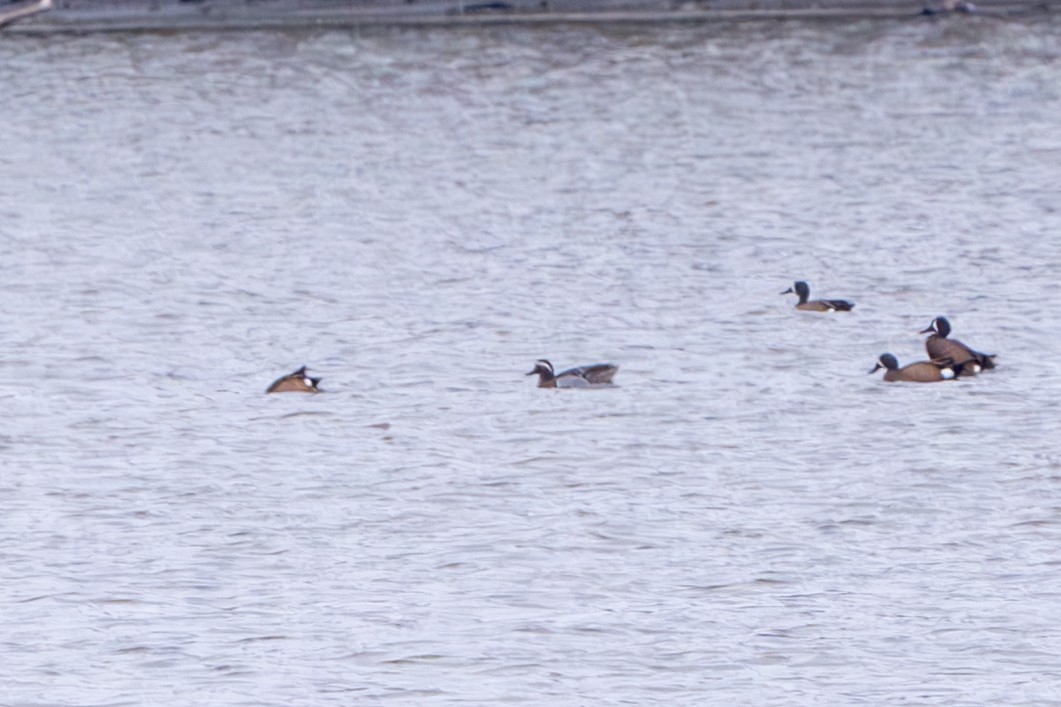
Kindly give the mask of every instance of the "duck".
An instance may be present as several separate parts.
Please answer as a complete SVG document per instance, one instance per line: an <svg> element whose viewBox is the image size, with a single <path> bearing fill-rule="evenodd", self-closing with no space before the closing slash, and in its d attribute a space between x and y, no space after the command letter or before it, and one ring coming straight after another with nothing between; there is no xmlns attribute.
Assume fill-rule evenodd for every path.
<svg viewBox="0 0 1061 707"><path fill-rule="evenodd" d="M977 8L973 3L962 0L945 0L936 6L928 5L922 9L920 14L926 16L931 16L958 12L971 14L976 12Z"/></svg>
<svg viewBox="0 0 1061 707"><path fill-rule="evenodd" d="M279 378L270 385L265 393L293 392L316 393L322 392L317 387L322 378L313 378L308 375L306 371L306 366L302 366L300 369Z"/></svg>
<svg viewBox="0 0 1061 707"><path fill-rule="evenodd" d="M948 320L943 315L933 319L929 326L917 333L927 333L931 334L925 341L926 351L931 359L948 359L957 364L963 364L966 375L978 373L982 370L995 368L993 360L996 355L983 354L972 349L960 341L947 338L952 330Z"/></svg>
<svg viewBox="0 0 1061 707"><path fill-rule="evenodd" d="M794 293L799 296L799 301L795 307L797 310L810 311L830 312L835 311L849 311L855 306L852 302L845 300L812 300L808 301L809 293L809 287L805 281L796 281L792 287L779 294L787 294Z"/></svg>
<svg viewBox="0 0 1061 707"><path fill-rule="evenodd" d="M618 369L617 365L609 363L592 364L568 369L558 374L554 373L554 368L550 361L543 359L539 359L532 370L525 375L539 374L538 388L545 388L598 387L610 385Z"/></svg>
<svg viewBox="0 0 1061 707"><path fill-rule="evenodd" d="M946 360L920 361L900 368L896 357L889 353L884 353L879 358L876 365L867 373L871 374L882 368L886 369L883 379L888 382L917 382L922 383L956 379L961 373L963 367Z"/></svg>
<svg viewBox="0 0 1061 707"><path fill-rule="evenodd" d="M12 23L21 18L51 9L53 5L53 0L37 0L35 2L17 6L9 9L0 11L0 27Z"/></svg>

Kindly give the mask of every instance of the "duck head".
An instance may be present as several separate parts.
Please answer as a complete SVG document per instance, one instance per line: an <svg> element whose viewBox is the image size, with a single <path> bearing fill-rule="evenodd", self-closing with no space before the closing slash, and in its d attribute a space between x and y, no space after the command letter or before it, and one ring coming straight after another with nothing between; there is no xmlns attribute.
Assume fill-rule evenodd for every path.
<svg viewBox="0 0 1061 707"><path fill-rule="evenodd" d="M898 368L898 361L891 353L885 353L880 356L876 364L867 374L871 374L882 368L889 370L894 370Z"/></svg>
<svg viewBox="0 0 1061 707"><path fill-rule="evenodd" d="M802 302L806 301L809 296L809 287L805 281L796 281L793 286L781 293L783 295L793 293L797 294Z"/></svg>
<svg viewBox="0 0 1061 707"><path fill-rule="evenodd" d="M552 364L547 360L541 359L536 361L533 369L525 375L529 376L530 375L538 374L547 379L554 377L554 369Z"/></svg>
<svg viewBox="0 0 1061 707"><path fill-rule="evenodd" d="M945 338L950 334L951 328L948 320L944 317L940 316L935 318L926 329L922 330L917 333L936 333Z"/></svg>

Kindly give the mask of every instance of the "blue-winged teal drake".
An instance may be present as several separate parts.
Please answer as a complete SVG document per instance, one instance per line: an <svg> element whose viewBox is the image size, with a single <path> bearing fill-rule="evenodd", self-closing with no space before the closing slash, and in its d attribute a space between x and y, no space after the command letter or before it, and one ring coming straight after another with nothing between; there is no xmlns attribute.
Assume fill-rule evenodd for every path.
<svg viewBox="0 0 1061 707"><path fill-rule="evenodd" d="M867 373L871 374L882 368L886 369L884 380L890 382L934 382L955 379L961 372L961 366L942 361L923 361L910 364L900 368L897 359L890 352L880 355L877 364Z"/></svg>
<svg viewBox="0 0 1061 707"><path fill-rule="evenodd" d="M837 311L849 311L855 306L854 303L844 300L812 300L808 301L809 295L809 287L805 281L796 281L793 286L780 294L787 294L794 293L799 296L799 301L795 308L799 310L828 312Z"/></svg>
<svg viewBox="0 0 1061 707"><path fill-rule="evenodd" d="M931 359L938 360L946 359L952 361L956 364L962 364L966 375L977 373L981 370L990 369L996 367L992 359L996 356L981 353L973 350L958 340L947 338L951 330L949 322L945 317L935 317L926 329L919 332L932 334L925 340L926 350Z"/></svg>
<svg viewBox="0 0 1061 707"><path fill-rule="evenodd" d="M619 367L611 363L595 364L577 367L555 374L553 366L548 360L541 359L536 361L534 369L525 375L539 374L538 388L550 388L589 387L610 385Z"/></svg>
<svg viewBox="0 0 1061 707"><path fill-rule="evenodd" d="M268 388L266 393L290 392L296 392L315 393L322 392L318 389L318 385L321 379L308 376L305 365L296 371L287 375L283 376L272 383Z"/></svg>

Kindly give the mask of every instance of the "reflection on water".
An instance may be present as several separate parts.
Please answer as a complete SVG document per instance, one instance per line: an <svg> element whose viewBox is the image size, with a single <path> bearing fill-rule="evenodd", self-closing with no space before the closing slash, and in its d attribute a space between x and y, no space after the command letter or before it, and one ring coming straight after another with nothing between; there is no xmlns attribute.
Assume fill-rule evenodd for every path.
<svg viewBox="0 0 1061 707"><path fill-rule="evenodd" d="M1052 699L1060 639L1055 605L1058 454L1057 184L1061 183L1057 26L963 17L924 22L417 31L6 38L0 45L4 138L0 214L2 331L4 604L9 703L400 704L702 704L705 693L718 703L1042 703ZM865 373L885 350L908 362L924 356L919 329L946 314L958 338L1000 357L997 372L938 386L888 385ZM612 390L543 391L522 375L542 356L562 366L611 359L623 366ZM857 301L853 313L798 314L779 292L801 278L818 294ZM323 395L263 395L271 380L304 364L322 378Z"/></svg>

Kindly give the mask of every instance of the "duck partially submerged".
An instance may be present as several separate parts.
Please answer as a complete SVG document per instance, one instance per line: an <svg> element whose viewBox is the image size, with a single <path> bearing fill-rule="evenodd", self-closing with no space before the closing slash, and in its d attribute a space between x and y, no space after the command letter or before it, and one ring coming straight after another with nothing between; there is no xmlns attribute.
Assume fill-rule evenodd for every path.
<svg viewBox="0 0 1061 707"><path fill-rule="evenodd" d="M270 385L265 393L294 392L316 393L321 392L318 388L318 384L323 379L310 377L306 371L306 365L291 373L279 378Z"/></svg>
<svg viewBox="0 0 1061 707"><path fill-rule="evenodd" d="M808 300L809 296L809 287L805 281L796 281L793 286L781 293L782 295L787 294L794 293L798 295L799 301L795 307L797 310L829 312L834 311L850 311L855 305L851 301L837 299L833 300Z"/></svg>
<svg viewBox="0 0 1061 707"><path fill-rule="evenodd" d="M548 360L542 359L536 361L534 369L525 375L539 374L538 388L598 387L610 385L618 370L618 366L610 363L593 364L571 368L556 375L553 365Z"/></svg>

